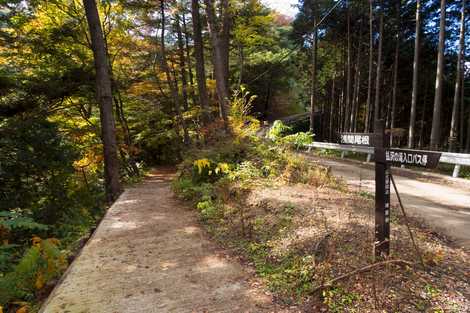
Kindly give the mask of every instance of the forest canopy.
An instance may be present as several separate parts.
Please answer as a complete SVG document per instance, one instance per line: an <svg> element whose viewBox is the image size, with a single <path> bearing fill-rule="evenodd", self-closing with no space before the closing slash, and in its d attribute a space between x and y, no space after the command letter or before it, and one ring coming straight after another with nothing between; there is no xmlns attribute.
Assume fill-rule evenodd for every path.
<svg viewBox="0 0 470 313"><path fill-rule="evenodd" d="M314 134L314 140L336 142L340 132L372 132L375 120L384 119L391 135L393 146L470 153L470 125L469 74L466 57L468 6L464 0L299 0L296 16L285 16L258 0L172 0L168 1L106 0L1 0L0 5L0 241L0 306L15 300L31 301L46 284L37 280L38 268L25 270L17 266L41 246L37 238L60 239L42 243L57 249L70 246L90 231L102 216L106 207L118 197L124 185L137 181L148 166L177 164L189 148L207 146L237 134L237 129L294 115L308 116L310 120L293 128ZM58 265L47 275L50 280L60 276L64 261L52 253L36 258L54 258ZM27 282L19 285L8 273ZM239 116L251 118L240 123ZM16 273L23 270L23 279Z"/></svg>

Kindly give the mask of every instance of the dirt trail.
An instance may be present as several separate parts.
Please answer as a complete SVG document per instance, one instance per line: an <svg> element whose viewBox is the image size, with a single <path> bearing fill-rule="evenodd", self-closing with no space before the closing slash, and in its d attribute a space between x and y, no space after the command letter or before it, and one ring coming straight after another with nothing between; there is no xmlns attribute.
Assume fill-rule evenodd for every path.
<svg viewBox="0 0 470 313"><path fill-rule="evenodd" d="M134 312L138 313L157 312L282 312L273 303L271 297L267 295L249 280L250 275L244 270L240 264L226 256L223 251L209 240L198 224L196 215L175 198L170 188L170 183L173 173L169 170L158 170L140 184L127 190L110 209L93 236L70 267L61 284L58 285L40 311L45 313L115 313Z"/></svg>

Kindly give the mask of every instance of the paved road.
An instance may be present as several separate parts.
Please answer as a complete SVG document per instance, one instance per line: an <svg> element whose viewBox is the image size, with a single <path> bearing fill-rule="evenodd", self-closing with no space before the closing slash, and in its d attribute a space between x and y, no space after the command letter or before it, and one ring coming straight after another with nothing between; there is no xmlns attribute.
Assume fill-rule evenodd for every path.
<svg viewBox="0 0 470 313"><path fill-rule="evenodd" d="M44 305L40 312L45 313L158 313L173 312L177 313L202 312L285 312L273 304L273 299L251 281L251 275L247 273L242 265L230 258L209 239L198 224L196 214L173 196L170 187L171 172L158 171L141 183L127 190L110 209L89 241Z"/></svg>
<svg viewBox="0 0 470 313"><path fill-rule="evenodd" d="M408 174L405 177L395 172L394 177L400 194L408 212L423 219L432 228L440 231L446 235L456 239L456 244L463 246L468 249L470 248L470 185L462 180L458 180L450 181L450 178L428 178L424 182L422 178L417 179ZM354 189L361 191L374 192L375 184L374 179L375 173L371 165L356 161L324 158L309 156L308 157L323 165L331 167L333 175L341 177ZM393 191L392 196L392 202L398 203Z"/></svg>

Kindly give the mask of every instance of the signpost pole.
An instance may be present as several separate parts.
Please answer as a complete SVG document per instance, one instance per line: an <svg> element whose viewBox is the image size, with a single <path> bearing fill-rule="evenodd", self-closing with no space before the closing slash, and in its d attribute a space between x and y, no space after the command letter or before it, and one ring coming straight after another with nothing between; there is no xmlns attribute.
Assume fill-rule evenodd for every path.
<svg viewBox="0 0 470 313"><path fill-rule="evenodd" d="M390 149L390 141L385 132L385 124L384 120L377 120L374 125L375 133L341 133L340 136L342 144L357 146L361 146L374 147L375 161L375 232L374 251L376 259L387 257L390 252L390 197L391 175L391 164L400 165L409 165L428 168L437 168L442 153L435 152L404 149Z"/></svg>
<svg viewBox="0 0 470 313"><path fill-rule="evenodd" d="M377 141L375 145L375 183L376 187L375 194L375 237L374 250L376 259L389 255L390 249L390 166L386 160L386 149L389 148L389 140L386 139L385 128L385 122L382 120L377 120L375 126Z"/></svg>

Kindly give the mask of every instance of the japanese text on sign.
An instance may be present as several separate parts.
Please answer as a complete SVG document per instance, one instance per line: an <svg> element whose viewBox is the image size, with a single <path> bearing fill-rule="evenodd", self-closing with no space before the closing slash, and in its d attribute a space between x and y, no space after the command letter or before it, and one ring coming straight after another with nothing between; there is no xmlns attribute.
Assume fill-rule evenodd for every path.
<svg viewBox="0 0 470 313"><path fill-rule="evenodd" d="M389 162L393 162L412 165L427 166L428 162L428 156L425 154L414 153L414 152L410 153L401 151L386 151L386 161Z"/></svg>
<svg viewBox="0 0 470 313"><path fill-rule="evenodd" d="M349 134L342 134L341 137L341 142L345 144L364 145L369 145L370 143L370 139L369 135Z"/></svg>

